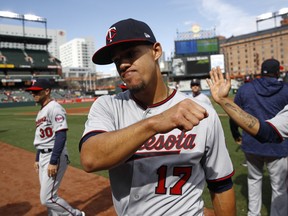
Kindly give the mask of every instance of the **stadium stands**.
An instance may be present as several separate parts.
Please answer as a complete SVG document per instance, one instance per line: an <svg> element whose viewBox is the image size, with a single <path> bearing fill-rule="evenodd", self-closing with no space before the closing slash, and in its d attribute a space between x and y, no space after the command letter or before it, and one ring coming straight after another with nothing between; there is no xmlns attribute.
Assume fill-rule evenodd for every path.
<svg viewBox="0 0 288 216"><path fill-rule="evenodd" d="M32 59L32 63L33 67L42 68L54 68L58 66L59 65L59 61L57 62L56 58L52 57L46 50L34 50L26 49L25 48L24 53Z"/></svg>
<svg viewBox="0 0 288 216"><path fill-rule="evenodd" d="M50 54L47 49L48 45L52 40L51 39L43 38L21 36L9 35L0 35L0 89L2 88L14 91L20 89L24 89L31 85L33 80L39 78L46 78L50 79L52 83L58 84L57 81L61 79L62 71L61 62ZM8 101L12 101L9 98Z"/></svg>
<svg viewBox="0 0 288 216"><path fill-rule="evenodd" d="M52 97L57 100L61 100L66 103L70 98L73 103L75 98L79 99L81 97L91 97L88 95L82 94L82 88L79 93L68 89L68 84L62 76L62 68L60 60L51 55L48 50L48 45L52 42L52 38L48 38L47 29L45 29L46 37L40 36L35 36L35 34L26 34L24 22L22 24L23 34L15 34L2 31L0 35L0 107L6 107L6 104L10 106L11 102L22 102L20 104L27 102L26 104L30 104L35 101L29 92L25 92L25 88L30 87L34 79L43 78L49 79L53 86Z"/></svg>
<svg viewBox="0 0 288 216"><path fill-rule="evenodd" d="M25 58L25 56L23 52L24 51L20 49L4 48L0 48L1 54L3 57L4 55L5 62L4 64L12 65L9 67L14 68L30 68L31 66L31 61L29 58Z"/></svg>

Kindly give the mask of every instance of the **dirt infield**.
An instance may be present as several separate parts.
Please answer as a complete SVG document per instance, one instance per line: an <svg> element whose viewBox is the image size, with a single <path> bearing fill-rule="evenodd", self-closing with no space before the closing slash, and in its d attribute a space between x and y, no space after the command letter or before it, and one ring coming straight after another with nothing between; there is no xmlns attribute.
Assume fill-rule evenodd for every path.
<svg viewBox="0 0 288 216"><path fill-rule="evenodd" d="M38 175L34 170L33 166L35 159L35 154L9 144L4 143L0 141L0 216L4 215L15 216L46 216L47 214L46 208L40 204L39 193L40 188L39 184ZM109 180L103 177L87 173L80 169L69 166L59 189L59 196L64 198L70 205L85 212L87 216L116 216L112 201ZM89 108L70 108L66 110L68 115L87 115ZM209 209L205 209L204 214L207 216L214 216L213 210ZM25 115L36 115L37 112L30 113L26 111Z"/></svg>
<svg viewBox="0 0 288 216"><path fill-rule="evenodd" d="M39 186L38 175L34 170L33 166L35 157L35 154L13 146L0 142L0 215L19 216L47 216L46 207L41 206L39 198ZM69 166L59 190L59 195L65 199L72 206L80 209L86 213L86 216L91 216L95 215L100 216L116 216L112 201L109 180L103 177L87 173L80 169ZM213 210L209 209L205 209L204 216L214 216Z"/></svg>
<svg viewBox="0 0 288 216"><path fill-rule="evenodd" d="M33 164L36 156L32 153L16 147L0 142L0 215L19 216L46 216L47 214L46 209L40 204L39 195L39 187L38 174L33 170ZM77 207L85 212L87 216L99 215L100 216L112 216L116 215L112 204L109 180L103 177L87 173L80 169L69 166L59 190L59 195L68 201L73 207Z"/></svg>

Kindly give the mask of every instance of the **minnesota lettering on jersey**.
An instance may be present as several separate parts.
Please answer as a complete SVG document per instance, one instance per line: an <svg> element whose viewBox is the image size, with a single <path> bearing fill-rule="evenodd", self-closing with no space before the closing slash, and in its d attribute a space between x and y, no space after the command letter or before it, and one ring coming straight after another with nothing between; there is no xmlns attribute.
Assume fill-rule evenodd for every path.
<svg viewBox="0 0 288 216"><path fill-rule="evenodd" d="M46 117L43 117L39 119L36 121L36 127L37 127L43 123L44 122L46 122Z"/></svg>
<svg viewBox="0 0 288 216"><path fill-rule="evenodd" d="M183 149L188 150L194 149L195 145L194 141L196 137L196 134L182 134L182 133L178 135L170 134L167 138L164 134L160 135L151 137L150 139L143 144L139 150L145 150L149 151L154 150L158 151L163 150L168 150L166 151L173 149L179 150Z"/></svg>
<svg viewBox="0 0 288 216"><path fill-rule="evenodd" d="M194 148L195 147L195 143L194 143L196 136L196 134L186 134L183 132L178 135L172 134L168 134L170 135L166 137L164 134L158 135L153 136L143 144L133 156L129 159L127 161L137 160L143 158L151 157L168 155L179 154L181 150L190 150Z"/></svg>

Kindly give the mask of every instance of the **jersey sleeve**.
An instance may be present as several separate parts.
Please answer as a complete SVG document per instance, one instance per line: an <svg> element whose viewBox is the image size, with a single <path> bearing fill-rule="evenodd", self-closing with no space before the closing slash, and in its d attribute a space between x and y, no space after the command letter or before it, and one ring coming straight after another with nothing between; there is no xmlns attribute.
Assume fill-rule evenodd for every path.
<svg viewBox="0 0 288 216"><path fill-rule="evenodd" d="M206 177L206 182L218 182L230 178L234 173L232 162L230 158L229 153L226 147L224 132L219 118L216 113L214 109L212 110L215 112L209 111L209 114L212 118L212 122L209 123L207 137L207 142L205 151L204 162L203 166L205 171Z"/></svg>
<svg viewBox="0 0 288 216"><path fill-rule="evenodd" d="M59 104L56 101L55 104L53 107L53 109L50 117L51 123L53 127L54 132L56 132L62 130L66 130L68 129L66 113L65 109Z"/></svg>
<svg viewBox="0 0 288 216"><path fill-rule="evenodd" d="M277 133L282 134L280 135L284 138L288 138L288 129L287 125L288 121L288 105L286 105L276 116L269 120L266 121L269 123L276 131L277 129Z"/></svg>
<svg viewBox="0 0 288 216"><path fill-rule="evenodd" d="M89 133L94 132L101 131L99 132L110 131L114 131L115 129L115 123L113 115L110 113L113 111L111 111L113 104L111 103L111 99L107 96L104 96L100 97L95 101L91 107L89 112L87 122L86 120L84 132L82 137Z"/></svg>

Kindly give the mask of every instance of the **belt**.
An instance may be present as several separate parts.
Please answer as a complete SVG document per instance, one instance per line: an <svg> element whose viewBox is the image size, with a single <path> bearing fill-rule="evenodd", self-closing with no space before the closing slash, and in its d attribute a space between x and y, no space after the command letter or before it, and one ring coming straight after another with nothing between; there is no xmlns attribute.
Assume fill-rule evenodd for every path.
<svg viewBox="0 0 288 216"><path fill-rule="evenodd" d="M52 152L53 149L40 149L40 152L43 154Z"/></svg>

